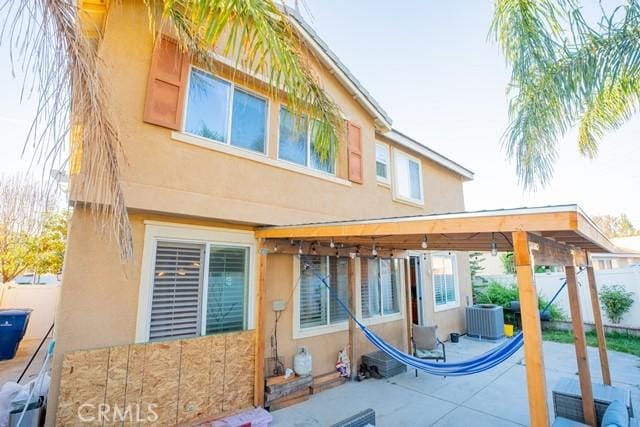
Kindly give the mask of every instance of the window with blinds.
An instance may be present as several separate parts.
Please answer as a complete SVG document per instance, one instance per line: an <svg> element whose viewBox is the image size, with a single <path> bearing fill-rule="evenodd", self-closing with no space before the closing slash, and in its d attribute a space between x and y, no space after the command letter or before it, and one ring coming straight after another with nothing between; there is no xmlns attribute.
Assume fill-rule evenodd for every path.
<svg viewBox="0 0 640 427"><path fill-rule="evenodd" d="M336 296L346 303L348 299L348 283L347 260L343 258L320 256L306 256L300 266L299 303L299 323L301 329L323 326L340 323L346 321L348 315L332 295L330 290L323 284L318 275L326 280Z"/></svg>
<svg viewBox="0 0 640 427"><path fill-rule="evenodd" d="M149 340L155 340L193 336L199 334L200 326L200 310L202 294L203 261L205 249L205 245L168 242L158 242L156 246L151 311Z"/></svg>
<svg viewBox="0 0 640 427"><path fill-rule="evenodd" d="M361 309L363 318L369 318L377 316L396 314L400 312L399 294L399 290L402 283L401 278L399 264L399 260L394 259L370 258L361 260L361 287L360 291L361 301Z"/></svg>
<svg viewBox="0 0 640 427"><path fill-rule="evenodd" d="M209 263L206 312L206 333L210 334L246 330L247 308L247 302L249 249L245 247L216 246L211 245L209 251Z"/></svg>
<svg viewBox="0 0 640 427"><path fill-rule="evenodd" d="M150 319L149 326L149 341L178 338L243 330L247 328L248 310L248 295L250 271L249 260L249 247L208 244L198 244L163 241L158 241L156 246ZM205 275L205 260L208 255L208 270Z"/></svg>
<svg viewBox="0 0 640 427"><path fill-rule="evenodd" d="M457 281L455 273L455 256L448 254L432 254L431 259L435 302L436 306L444 306L457 304Z"/></svg>

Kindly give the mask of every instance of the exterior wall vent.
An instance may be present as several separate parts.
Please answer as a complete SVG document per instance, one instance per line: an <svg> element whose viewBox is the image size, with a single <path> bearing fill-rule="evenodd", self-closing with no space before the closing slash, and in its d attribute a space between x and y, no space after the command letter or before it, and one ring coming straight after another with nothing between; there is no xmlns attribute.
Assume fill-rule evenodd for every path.
<svg viewBox="0 0 640 427"><path fill-rule="evenodd" d="M466 319L467 335L473 338L493 340L497 340L504 337L504 326L503 307L492 304L477 304L465 309Z"/></svg>

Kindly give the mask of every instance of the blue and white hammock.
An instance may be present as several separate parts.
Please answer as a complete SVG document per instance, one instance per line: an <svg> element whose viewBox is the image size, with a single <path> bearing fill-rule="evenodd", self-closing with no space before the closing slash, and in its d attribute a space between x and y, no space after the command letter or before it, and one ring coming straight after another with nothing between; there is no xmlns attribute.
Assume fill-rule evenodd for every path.
<svg viewBox="0 0 640 427"><path fill-rule="evenodd" d="M351 318L369 341L376 347L387 355L411 368L418 369L429 374L443 376L461 376L479 373L492 368L503 362L513 355L523 346L524 340L523 333L519 332L510 339L481 355L462 362L440 363L431 362L402 352L384 341L360 322L347 306L335 293L324 278L305 263L305 268L312 272L329 290L331 295ZM567 283L566 281L543 310L545 313Z"/></svg>

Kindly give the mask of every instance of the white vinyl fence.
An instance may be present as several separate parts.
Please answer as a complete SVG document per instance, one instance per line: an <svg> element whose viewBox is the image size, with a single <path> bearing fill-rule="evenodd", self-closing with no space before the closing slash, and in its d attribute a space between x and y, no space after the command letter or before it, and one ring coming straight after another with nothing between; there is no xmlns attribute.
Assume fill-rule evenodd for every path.
<svg viewBox="0 0 640 427"><path fill-rule="evenodd" d="M634 304L621 320L620 326L640 328L640 268L633 267L608 270L595 270L598 291L605 285L621 285L629 291L633 292ZM553 296L564 282L565 278L564 272L558 273L535 273L535 281L538 293L548 300ZM593 312L588 284L585 270L578 274L579 291L583 320L588 323L594 323ZM567 317L570 318L570 311L566 286L555 301L558 307L562 309ZM511 275L489 275L481 277L490 280L494 280L501 283L508 284L515 283L515 277ZM614 324L606 317L606 313L603 308L602 313L604 323L609 325Z"/></svg>
<svg viewBox="0 0 640 427"><path fill-rule="evenodd" d="M0 284L0 308L29 308L33 310L30 317L29 324L24 339L40 339L44 337L53 322L60 291L60 284L17 285L10 283L3 284L5 285Z"/></svg>

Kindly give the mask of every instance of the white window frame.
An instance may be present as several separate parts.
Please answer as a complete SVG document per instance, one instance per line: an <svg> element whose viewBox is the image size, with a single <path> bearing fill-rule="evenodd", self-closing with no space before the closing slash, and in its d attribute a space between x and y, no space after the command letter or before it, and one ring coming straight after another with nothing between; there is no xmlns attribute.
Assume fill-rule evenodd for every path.
<svg viewBox="0 0 640 427"><path fill-rule="evenodd" d="M328 172L311 166L311 152L312 148L311 141L311 121L314 120L307 117L307 128L305 134L306 154L305 165L281 158L279 150L280 144L281 113L282 109L287 110L292 116L293 114L289 109L286 104L280 104L278 108L278 114L276 142L276 157L278 161L282 162L295 167L307 169L317 173L331 177L337 177L337 156L333 160L333 172Z"/></svg>
<svg viewBox="0 0 640 427"><path fill-rule="evenodd" d="M376 166L376 176L377 182L386 186L389 186L391 178L391 156L390 149L389 145L381 142L376 142L376 156L375 160ZM385 163L387 175L386 178L382 177L377 174L377 165L378 161L377 156L377 151L379 147L384 150L386 154L386 161Z"/></svg>
<svg viewBox="0 0 640 427"><path fill-rule="evenodd" d="M300 281L301 277L300 268L301 267L300 256L293 256L293 282L292 286L296 288L294 293L293 316L293 331L292 335L293 339L297 339L322 335L345 331L348 331L349 320L348 318L341 322L333 324L330 323L330 299L329 291L327 288L327 325L315 326L314 327L302 328L300 324Z"/></svg>
<svg viewBox="0 0 640 427"><path fill-rule="evenodd" d="M269 153L269 140L271 108L271 104L270 99L239 85L228 79L223 78L200 67L195 66L191 64L187 78L187 89L184 101L184 110L182 128L182 133L197 138L199 138L245 152L256 154L261 156L268 157ZM194 69L209 75L213 78L224 82L230 85L230 93L227 111L228 116L226 125L227 141L221 141L214 139L191 133L186 130L186 123L188 114L190 85L191 76ZM266 103L265 120L265 127L264 150L261 152L238 146L232 144L232 135L233 106L235 91L236 89L256 98L262 99Z"/></svg>
<svg viewBox="0 0 640 427"><path fill-rule="evenodd" d="M405 304L402 302L405 301L405 266L403 262L399 262L400 277L399 290L399 313L384 314L382 295L382 290L380 290L380 305L382 314L376 315L366 318L364 318L362 310L362 296L361 292L362 280L361 262L368 262L368 258L357 257L356 259L360 262L356 263L357 278L356 287L356 304L357 316L364 325L373 325L401 320L405 318Z"/></svg>
<svg viewBox="0 0 640 427"><path fill-rule="evenodd" d="M210 246L224 246L245 247L249 249L247 303L246 330L255 329L255 297L256 293L255 282L256 244L255 234L251 231L238 230L151 221L145 221L145 233L139 292L135 343L149 343L150 322L153 288L156 245L158 241L172 241L176 242L201 244L205 245L205 250L203 286L203 302L207 299L208 281L209 253ZM200 335L206 335L206 310L201 310L201 328Z"/></svg>
<svg viewBox="0 0 640 427"><path fill-rule="evenodd" d="M435 252L431 252L429 257L430 265L431 281L432 287L434 312L440 312L460 307L460 287L458 269L457 256L454 252L442 251ZM447 257L451 257L452 266L452 270L454 283L455 301L444 304L437 304L436 298L435 281L435 275L433 267L433 256ZM445 293L446 295L446 288Z"/></svg>
<svg viewBox="0 0 640 427"><path fill-rule="evenodd" d="M409 154L407 152L393 148L393 169L394 173L393 178L393 198L397 201L411 204L416 206L423 207L424 205L424 180L422 162L419 158ZM398 172L400 168L398 166L399 157L404 157L418 164L420 191L420 198L416 199L402 195L399 192Z"/></svg>

